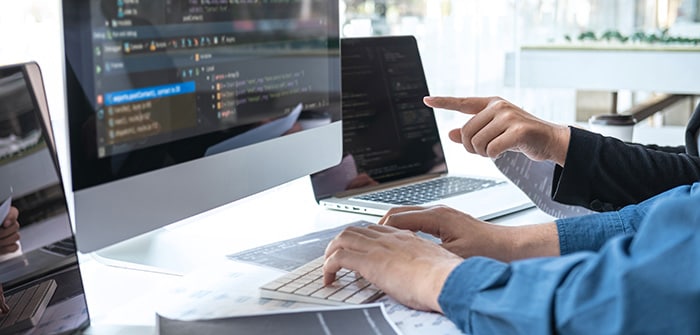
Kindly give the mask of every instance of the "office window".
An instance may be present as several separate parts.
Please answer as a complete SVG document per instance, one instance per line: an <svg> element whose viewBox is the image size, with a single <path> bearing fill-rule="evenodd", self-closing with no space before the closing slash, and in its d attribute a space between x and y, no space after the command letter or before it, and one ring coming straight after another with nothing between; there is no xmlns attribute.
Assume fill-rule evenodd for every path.
<svg viewBox="0 0 700 335"><path fill-rule="evenodd" d="M512 100L537 115L558 122L576 122L577 90L551 87L545 88L520 87L517 81L507 86L505 58L508 53L518 53L523 45L574 42L584 33L593 31L600 40L607 31L608 38L617 34L628 36L641 32L660 35L662 30L667 29L666 34L691 38L700 38L700 0L421 0L341 0L343 36L395 35L408 34L417 37L430 89L433 94L465 96L480 95L497 95ZM643 97L646 93L622 92L620 104L623 109L632 104L635 98Z"/></svg>

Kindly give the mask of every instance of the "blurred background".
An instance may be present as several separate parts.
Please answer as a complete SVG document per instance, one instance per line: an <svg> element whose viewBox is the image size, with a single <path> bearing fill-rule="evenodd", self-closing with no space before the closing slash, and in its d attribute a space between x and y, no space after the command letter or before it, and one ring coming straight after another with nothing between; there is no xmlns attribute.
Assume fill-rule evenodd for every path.
<svg viewBox="0 0 700 335"><path fill-rule="evenodd" d="M544 119L565 124L584 123L592 115L615 111L624 112L656 95L681 93L700 95L700 82L696 79L700 70L700 0L340 0L342 35L348 37L383 35L414 35L418 40L431 94L462 96L502 96ZM59 150L64 146L65 115L63 93L63 63L60 0L28 0L24 1L0 1L0 65L37 60L42 69ZM646 119L641 126L679 128L671 136L654 136L654 141L663 144L683 144L682 129L698 98L693 95ZM455 113L437 111L438 124L445 129L461 125L466 117ZM613 70L586 81L580 79L605 64L613 66ZM581 51L595 51L586 55L565 53L572 48ZM590 64L590 57L602 56L602 62ZM549 50L548 56L543 58L535 51ZM623 43L621 37L630 37Z"/></svg>
<svg viewBox="0 0 700 335"><path fill-rule="evenodd" d="M633 49L644 55L644 50L684 52L685 59L695 59L700 63L700 9L700 0L483 0L475 1L453 0L340 0L344 11L342 35L349 36L392 35L410 34L417 37L432 94L464 96L501 96L514 102L536 115L555 122L566 123L585 122L591 115L610 112L613 104L622 112L660 93L679 93L676 88L668 89L659 84L659 91L629 87L621 83L616 87L613 76L635 76L654 69L642 63L637 73L610 74L610 78L600 78L600 82L611 81L607 86L615 89L600 90L585 84L576 87L578 71L587 71L585 59L569 59L569 63L556 68L567 72L571 82L559 85L555 83L541 84L529 83L519 77L528 63L519 63L521 50L542 47L576 47L615 46L616 51ZM659 126L670 125L684 126L696 100L688 97L688 102L675 104L645 121L645 125ZM605 38L610 36L635 37L643 36L637 41ZM616 58L614 53L610 61L624 63L629 59L623 54ZM545 70L538 72L539 77L561 76L561 73L549 73ZM700 94L696 86L684 88L682 93ZM646 86L654 87L654 76L650 74L651 80L641 75L639 81L652 81ZM446 121L457 116L441 113L439 117ZM652 56L660 60L665 57L663 51ZM674 80L671 69L666 72ZM509 70L507 56L512 60ZM682 68L685 64L671 64Z"/></svg>

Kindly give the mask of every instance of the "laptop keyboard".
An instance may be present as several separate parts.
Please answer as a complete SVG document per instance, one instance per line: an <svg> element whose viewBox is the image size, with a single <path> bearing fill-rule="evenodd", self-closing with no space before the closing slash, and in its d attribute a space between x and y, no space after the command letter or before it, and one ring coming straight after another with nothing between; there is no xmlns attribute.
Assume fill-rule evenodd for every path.
<svg viewBox="0 0 700 335"><path fill-rule="evenodd" d="M73 255L76 251L75 245L72 236L59 241L55 242L50 245L45 246L41 249L63 256L68 256Z"/></svg>
<svg viewBox="0 0 700 335"><path fill-rule="evenodd" d="M397 205L418 205L438 200L457 195L471 192L495 186L504 182L494 180L458 177L444 177L430 180L423 182L399 187L358 196L351 198L368 201L382 202Z"/></svg>
<svg viewBox="0 0 700 335"><path fill-rule="evenodd" d="M355 272L342 268L336 275L336 280L328 286L323 286L323 271L324 255L298 268L293 271L278 278L260 288L260 296L264 298L330 305L359 304L371 302L383 296L383 292L371 284Z"/></svg>
<svg viewBox="0 0 700 335"><path fill-rule="evenodd" d="M8 334L31 328L37 325L55 292L57 285L54 279L44 281L11 294L6 297L6 302L10 308L10 312L5 315L0 315L0 334Z"/></svg>

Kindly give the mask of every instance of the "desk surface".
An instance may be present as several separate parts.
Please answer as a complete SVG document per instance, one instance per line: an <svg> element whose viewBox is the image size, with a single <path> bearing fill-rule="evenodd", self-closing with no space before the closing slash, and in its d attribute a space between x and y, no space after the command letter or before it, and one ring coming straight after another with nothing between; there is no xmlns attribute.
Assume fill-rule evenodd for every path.
<svg viewBox="0 0 700 335"><path fill-rule="evenodd" d="M228 268L235 270L235 262L226 260L225 255L265 244L298 236L314 231L338 226L358 220L377 221L377 217L326 210L315 204L308 178L300 178L289 183L245 199L179 222L159 231L154 255L175 260L190 274L223 261L230 262ZM87 334L155 334L155 313L159 307L159 301L168 289L182 284L183 276L130 269L106 265L96 259L94 253L80 256L92 326L88 329ZM450 167L468 168L486 175L499 174L490 160L465 154L459 145L447 145L446 153ZM683 143L683 127L656 129L645 128L635 131L635 141L671 145ZM530 209L493 220L496 224L515 225L548 222L553 218L536 209ZM270 276L270 272L263 272L260 276Z"/></svg>
<svg viewBox="0 0 700 335"><path fill-rule="evenodd" d="M230 262L231 269L236 269L235 262L224 259L225 255L257 246L360 220L375 222L380 218L370 216L326 210L317 205L313 199L308 178L302 178L276 188L172 225L158 232L164 240L169 240L167 245L180 247L157 249L168 257L179 259L192 266L188 273L200 271L223 261ZM87 334L151 334L155 332L155 311L159 310L159 301L168 289L181 284L182 276L109 266L95 259L93 254L81 255L81 263L92 326ZM500 224L510 225L551 221L551 217L537 210L528 210L495 220ZM264 278L274 278L277 274L267 271L260 274ZM250 272L250 265L240 264L244 270ZM269 210L270 204L275 204L275 210Z"/></svg>

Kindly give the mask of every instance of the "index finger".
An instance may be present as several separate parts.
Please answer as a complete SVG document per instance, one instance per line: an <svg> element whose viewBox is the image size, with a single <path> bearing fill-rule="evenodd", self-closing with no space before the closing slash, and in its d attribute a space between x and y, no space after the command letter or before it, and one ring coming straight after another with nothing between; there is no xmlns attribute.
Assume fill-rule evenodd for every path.
<svg viewBox="0 0 700 335"><path fill-rule="evenodd" d="M7 314L10 310L9 306L7 304L4 296L4 292L1 283L0 285L0 312L3 314Z"/></svg>
<svg viewBox="0 0 700 335"><path fill-rule="evenodd" d="M389 217L395 214L403 212L413 211L425 209L427 207L417 206L399 206L401 207L396 207L390 208L384 216L379 220L377 224L380 225L384 225Z"/></svg>
<svg viewBox="0 0 700 335"><path fill-rule="evenodd" d="M335 280L335 273L342 268L345 268L353 270L357 269L357 259L361 259L362 255L366 254L366 249L371 243L370 239L379 235L378 233L367 228L353 227L348 227L329 243L325 252L325 260L323 270L324 285L328 285Z"/></svg>
<svg viewBox="0 0 700 335"><path fill-rule="evenodd" d="M445 97L425 97L423 100L426 105L430 107L451 110L458 111L467 114L476 114L485 109L490 103L494 101L495 97L473 97L467 98Z"/></svg>
<svg viewBox="0 0 700 335"><path fill-rule="evenodd" d="M436 220L437 215L431 211L431 208L425 208L410 211L395 213L387 217L383 225L385 225L401 229L410 230L416 232L420 231L438 237L440 236L441 226L440 221Z"/></svg>

